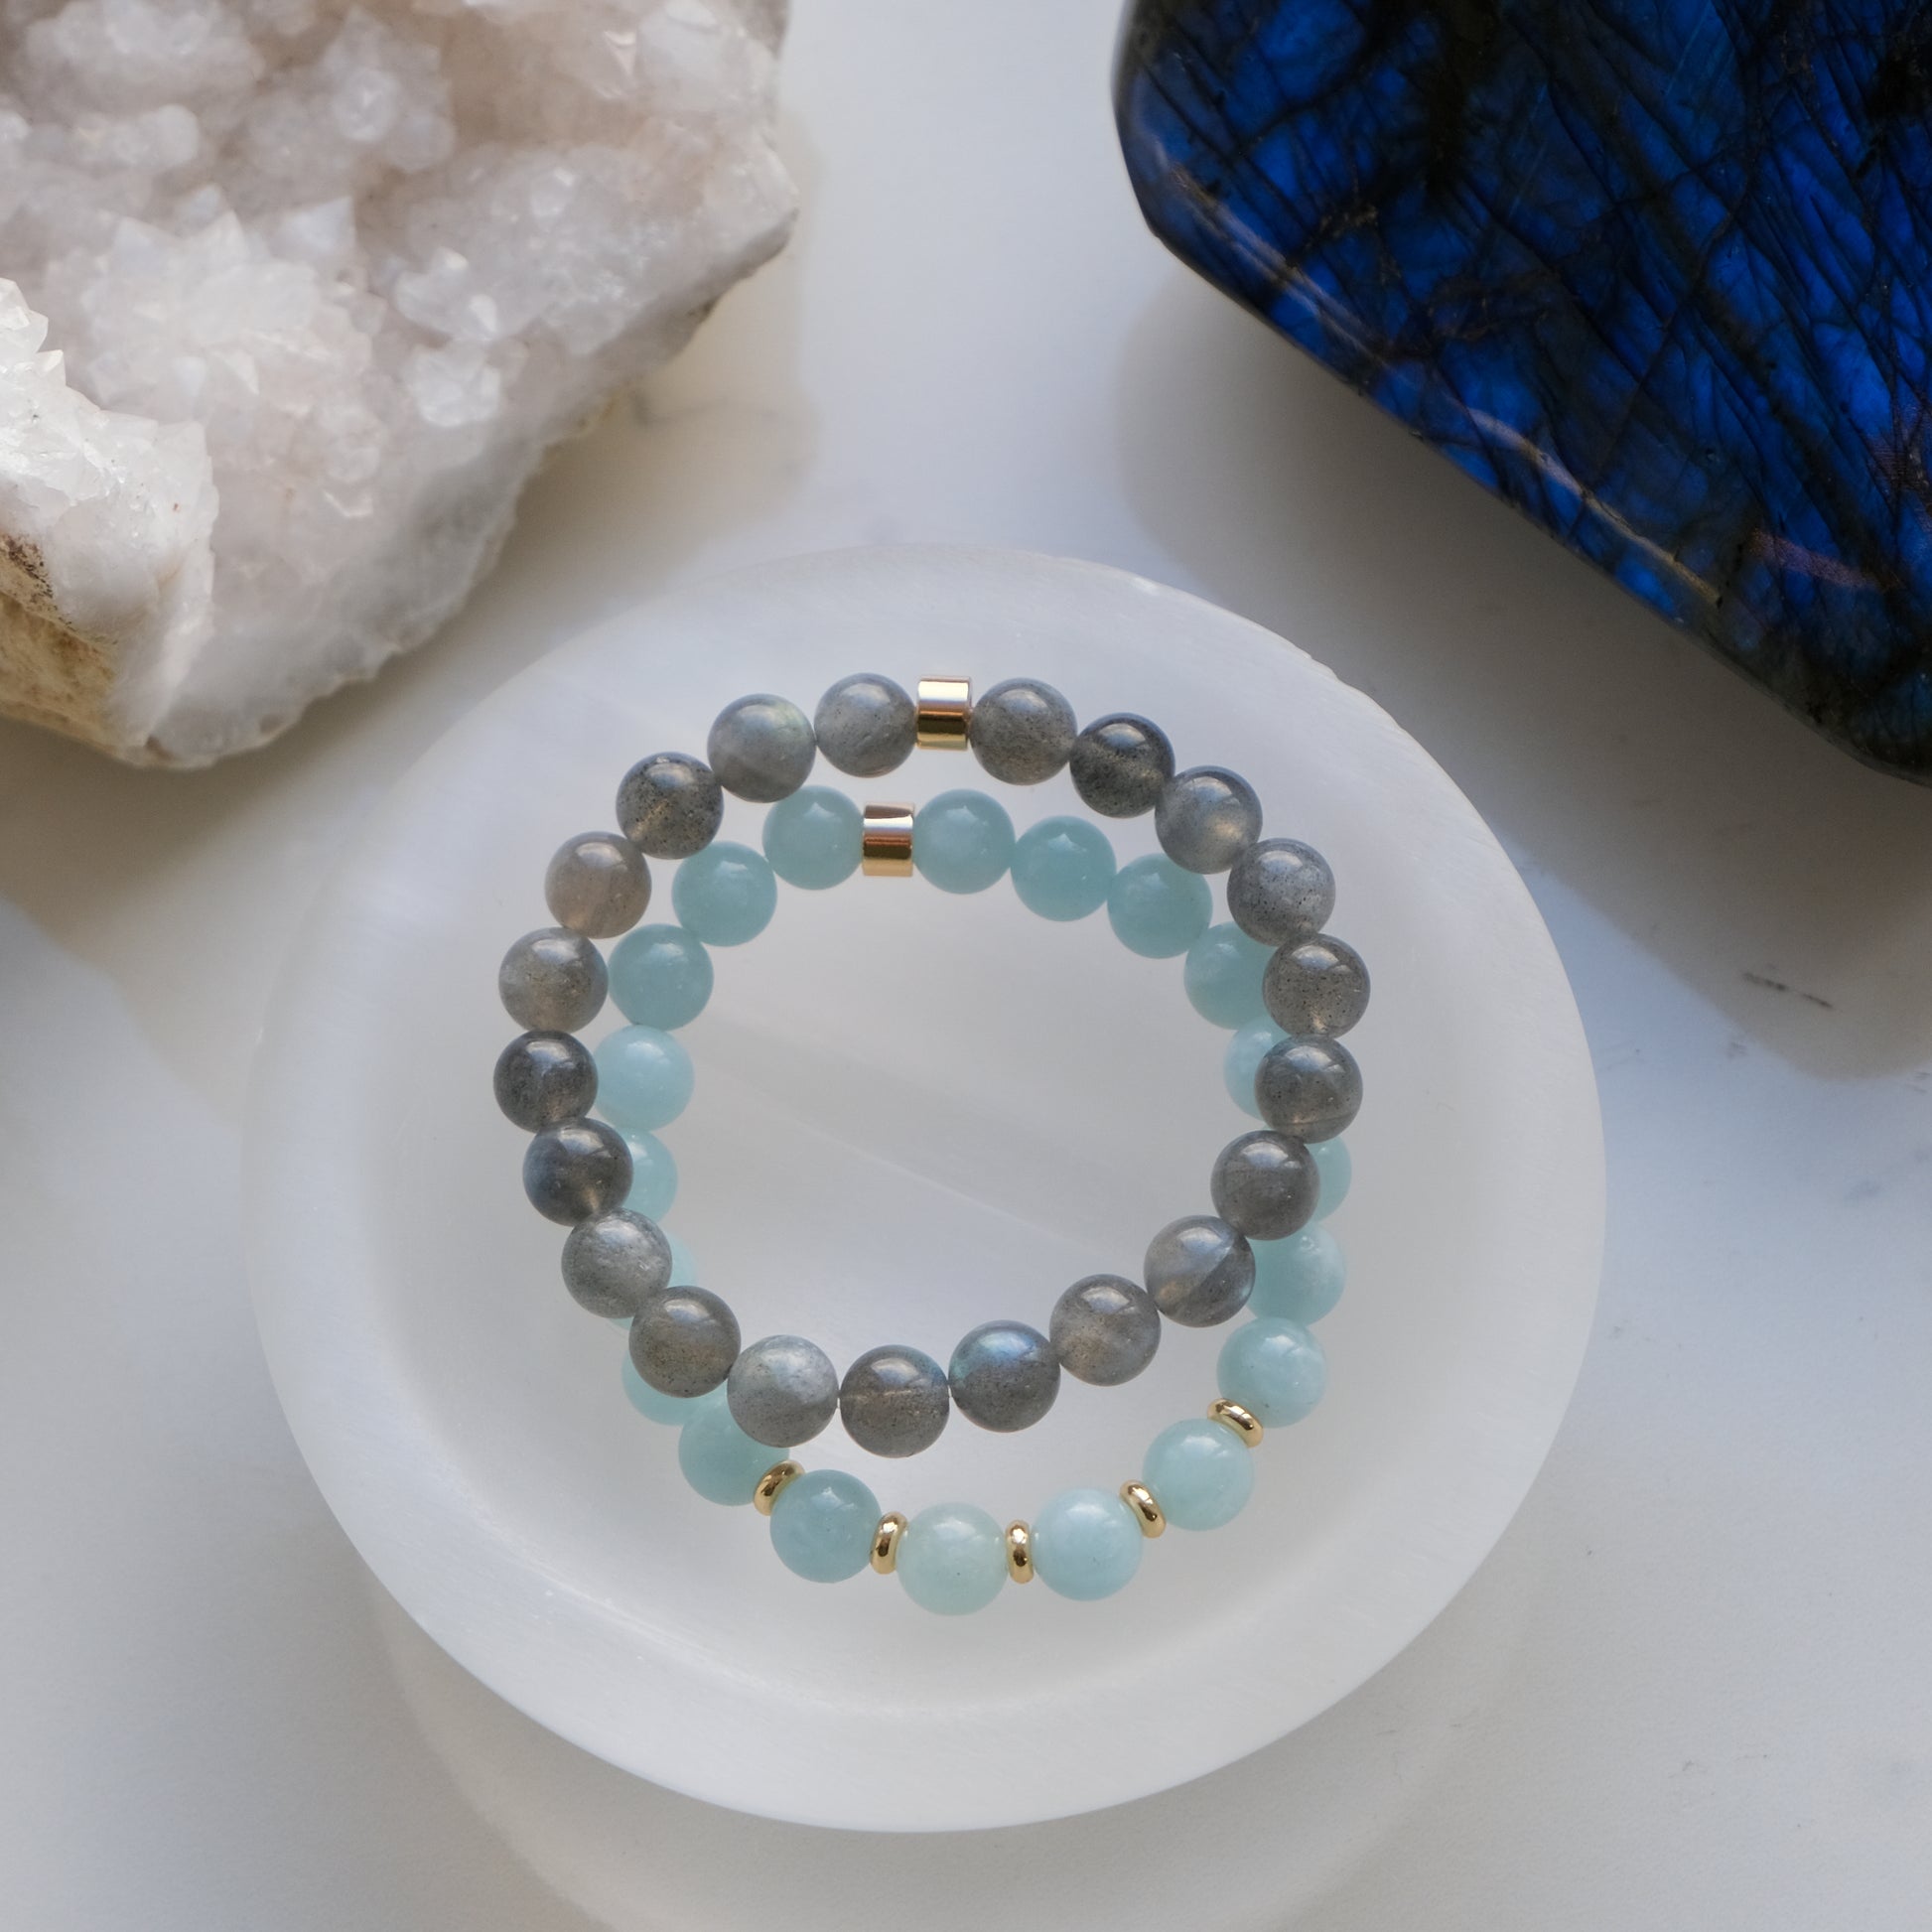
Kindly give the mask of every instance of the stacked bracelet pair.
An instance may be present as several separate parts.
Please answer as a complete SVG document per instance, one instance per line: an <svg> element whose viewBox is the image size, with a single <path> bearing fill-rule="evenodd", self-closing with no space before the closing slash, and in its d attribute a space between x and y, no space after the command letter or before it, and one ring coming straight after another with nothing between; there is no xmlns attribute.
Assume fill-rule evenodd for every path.
<svg viewBox="0 0 1932 1932"><path fill-rule="evenodd" d="M1221 1353L1221 1394L1204 1421L1176 1424L1156 1441L1139 1480L1058 1497L1028 1525L945 1504L907 1521L880 1510L867 1484L839 1470L804 1471L786 1454L840 1417L861 1449L896 1458L930 1447L956 1408L979 1427L1017 1431L1047 1412L1063 1371L1100 1386L1129 1381L1155 1356L1165 1318L1192 1328L1227 1321L1255 1296L1258 1252L1323 1280L1284 1292L1309 1319L1331 1304L1340 1271L1308 1225L1336 1195L1321 1173L1360 1103L1360 1073L1339 1038L1363 1013L1369 984L1359 955L1325 931L1334 880L1320 856L1293 839L1262 840L1260 803L1243 778L1214 766L1177 773L1169 741L1149 720L1118 713L1079 731L1064 698L1043 683L1014 679L974 702L962 680L925 680L916 702L889 679L863 674L828 690L812 721L787 700L759 694L729 705L712 728L705 760L665 752L633 765L618 790L619 833L586 833L558 850L544 882L555 925L515 942L498 974L503 1004L526 1032L500 1055L494 1084L502 1112L533 1135L524 1163L525 1191L543 1214L568 1224L563 1278L583 1307L628 1323L627 1385L643 1413L681 1424L679 1461L701 1494L764 1510L787 1567L817 1581L896 1569L912 1597L933 1609L968 1610L1035 1572L1064 1595L1103 1596L1132 1576L1147 1537L1228 1521L1253 1486L1247 1454L1268 1423L1298 1420L1321 1393L1323 1356L1303 1324L1267 1315L1238 1330ZM1058 1298L1044 1333L1017 1320L988 1321L962 1338L947 1367L903 1344L869 1349L840 1376L821 1348L793 1334L744 1344L729 1305L693 1282L658 1222L675 1188L674 1166L653 1131L675 1119L692 1092L692 1065L673 1032L701 1012L714 981L708 946L745 943L770 920L778 880L822 890L861 870L975 893L1010 873L1023 901L1047 918L1078 918L1101 908L1129 948L1154 956L1185 954L1188 997L1211 1018L1241 1027L1229 1047L1230 1090L1268 1125L1228 1144L1208 1176L1215 1212L1173 1220L1148 1246L1142 1278L1089 1276ZM866 806L805 782L819 754L851 776L884 776L920 746L972 749L991 777L1031 785L1069 767L1078 796L1103 818L1152 813L1163 854L1118 868L1105 834L1081 818L1051 818L1017 839L1002 806L980 792L946 792L923 808ZM760 854L718 839L726 791L768 806ZM650 902L649 859L679 861L671 893L680 923L634 929ZM575 1036L613 991L630 1023L590 1053ZM1210 927L1206 874L1225 871L1232 926ZM607 965L594 939L627 934Z"/></svg>

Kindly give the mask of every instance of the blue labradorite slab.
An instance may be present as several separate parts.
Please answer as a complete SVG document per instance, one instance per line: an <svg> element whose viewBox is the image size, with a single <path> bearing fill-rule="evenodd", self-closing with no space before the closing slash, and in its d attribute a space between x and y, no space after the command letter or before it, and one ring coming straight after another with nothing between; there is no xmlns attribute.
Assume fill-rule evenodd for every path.
<svg viewBox="0 0 1932 1932"><path fill-rule="evenodd" d="M1932 18L1916 0L1135 0L1121 42L1116 105L1129 171L1150 224L1174 251L1496 492L1725 657L1850 753L1902 775L1932 781Z"/></svg>

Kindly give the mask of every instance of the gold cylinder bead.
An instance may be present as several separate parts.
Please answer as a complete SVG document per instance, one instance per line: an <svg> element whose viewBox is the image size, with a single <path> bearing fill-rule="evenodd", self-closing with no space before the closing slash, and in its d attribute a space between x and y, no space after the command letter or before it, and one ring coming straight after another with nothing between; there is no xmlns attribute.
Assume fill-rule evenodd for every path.
<svg viewBox="0 0 1932 1932"><path fill-rule="evenodd" d="M777 1497L788 1484L804 1472L801 1463L785 1458L774 1464L759 1478L753 1495L754 1507L762 1515L769 1517Z"/></svg>
<svg viewBox="0 0 1932 1932"><path fill-rule="evenodd" d="M1160 1538L1167 1526L1167 1520L1155 1496L1142 1482L1130 1480L1120 1486L1119 1495L1134 1513L1144 1536L1149 1539Z"/></svg>
<svg viewBox="0 0 1932 1932"><path fill-rule="evenodd" d="M910 877L913 872L913 808L905 805L869 803L864 808L862 836L862 870L867 877Z"/></svg>
<svg viewBox="0 0 1932 1932"><path fill-rule="evenodd" d="M967 745L971 706L970 680L948 677L920 678L917 688L915 731L916 743L919 748L964 750Z"/></svg>
<svg viewBox="0 0 1932 1932"><path fill-rule="evenodd" d="M1240 1405L1227 1398L1219 1398L1210 1405L1207 1414L1209 1419L1222 1424L1235 1432L1248 1447L1253 1448L1260 1444L1264 1434L1263 1425L1253 1414Z"/></svg>
<svg viewBox="0 0 1932 1932"><path fill-rule="evenodd" d="M897 1550L907 1523L905 1516L897 1512L890 1512L882 1517L875 1531L870 1558L872 1570L883 1575L890 1575L896 1570Z"/></svg>
<svg viewBox="0 0 1932 1932"><path fill-rule="evenodd" d="M1006 1531L1006 1557L1008 1574L1013 1583L1024 1584L1030 1582L1035 1574L1030 1525L1023 1521L1016 1521L1009 1524Z"/></svg>

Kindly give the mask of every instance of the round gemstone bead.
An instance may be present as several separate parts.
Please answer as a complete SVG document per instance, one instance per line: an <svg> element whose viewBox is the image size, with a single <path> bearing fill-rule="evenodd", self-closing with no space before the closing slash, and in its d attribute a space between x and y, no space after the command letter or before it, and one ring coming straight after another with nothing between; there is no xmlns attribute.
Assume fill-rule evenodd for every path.
<svg viewBox="0 0 1932 1932"><path fill-rule="evenodd" d="M1143 1480L1155 1496L1170 1525L1183 1530L1204 1531L1223 1526L1239 1513L1251 1495L1255 1480L1254 1453L1227 1426L1197 1418L1173 1424L1156 1437L1143 1461Z"/></svg>
<svg viewBox="0 0 1932 1932"><path fill-rule="evenodd" d="M1335 886L1332 872L1321 855L1299 840L1273 839L1248 845L1235 857L1226 886L1230 915L1246 933L1272 946L1291 945L1317 932L1334 907Z"/></svg>
<svg viewBox="0 0 1932 1932"><path fill-rule="evenodd" d="M1153 810L1175 767L1173 749L1165 734L1149 720L1132 714L1112 714L1088 726L1075 741L1069 759L1072 782L1083 803L1102 816L1125 819Z"/></svg>
<svg viewBox="0 0 1932 1932"><path fill-rule="evenodd" d="M775 1334L746 1346L732 1365L726 1386L733 1418L750 1437L774 1448L789 1448L817 1437L837 1410L840 1382L833 1364L821 1348L803 1337Z"/></svg>
<svg viewBox="0 0 1932 1932"><path fill-rule="evenodd" d="M736 1318L722 1299L704 1289L675 1283L645 1303L630 1325L630 1357L644 1380L665 1395L696 1396L719 1390L719 1405L724 1408L723 1385L739 1352L740 1332Z"/></svg>
<svg viewBox="0 0 1932 1932"><path fill-rule="evenodd" d="M668 1125L685 1110L694 1088L694 1069L688 1052L674 1036L652 1027L631 1026L614 1032L598 1044L595 1054L599 1078L599 1107L604 1116L624 1132L648 1132Z"/></svg>
<svg viewBox="0 0 1932 1932"><path fill-rule="evenodd" d="M1253 1287L1254 1263L1247 1240L1223 1220L1209 1216L1190 1216L1170 1223L1151 1242L1145 1258L1145 1285L1163 1313L1182 1326L1210 1326L1230 1318L1247 1303Z"/></svg>
<svg viewBox="0 0 1932 1932"><path fill-rule="evenodd" d="M765 818L760 839L764 853L776 876L794 888L822 891L839 885L860 867L864 817L859 805L842 793L825 787L808 787L773 805Z"/></svg>
<svg viewBox="0 0 1932 1932"><path fill-rule="evenodd" d="M623 832L648 858L683 860L702 850L715 837L723 819L724 793L715 773L701 760L680 753L660 753L638 761L621 782L617 797L617 819Z"/></svg>
<svg viewBox="0 0 1932 1932"><path fill-rule="evenodd" d="M670 1282L671 1256L668 1241L650 1218L620 1208L575 1225L564 1245L560 1264L568 1291L587 1310L606 1316L631 1318Z"/></svg>
<svg viewBox="0 0 1932 1932"><path fill-rule="evenodd" d="M1151 1296L1141 1286L1115 1275L1095 1275L1074 1284L1060 1295L1050 1314L1049 1339L1063 1369L1081 1381L1097 1386L1117 1386L1139 1375L1154 1358L1161 1338L1160 1312Z"/></svg>
<svg viewBox="0 0 1932 1932"><path fill-rule="evenodd" d="M721 786L752 802L770 803L793 794L809 776L817 752L811 723L793 702L768 694L755 694L735 700L720 713L710 731L706 755Z"/></svg>
<svg viewBox="0 0 1932 1932"><path fill-rule="evenodd" d="M1358 1066L1346 1047L1321 1035L1287 1036L1264 1053L1255 1076L1255 1103L1263 1119L1278 1131L1307 1142L1327 1140L1345 1131L1355 1118L1362 1100L1362 1080Z"/></svg>
<svg viewBox="0 0 1932 1932"><path fill-rule="evenodd" d="M693 1489L707 1501L730 1506L750 1504L759 1481L777 1458L770 1447L753 1440L736 1423L721 1391L709 1394L694 1409L680 1430L678 1449L679 1466Z"/></svg>
<svg viewBox="0 0 1932 1932"><path fill-rule="evenodd" d="M987 1606L998 1596L1007 1578L1005 1536L1002 1527L989 1513L971 1504L935 1504L913 1516L899 1539L895 1571L909 1597L921 1607L938 1614L967 1614Z"/></svg>
<svg viewBox="0 0 1932 1932"><path fill-rule="evenodd" d="M703 942L677 924L646 925L626 935L613 951L609 968L612 997L628 1022L670 1031L690 1023L706 1006L713 990L714 968Z"/></svg>
<svg viewBox="0 0 1932 1932"><path fill-rule="evenodd" d="M571 1119L548 1126L534 1136L525 1154L522 1172L526 1195L539 1212L555 1222L574 1223L619 1207L628 1189L630 1178L629 1155L620 1134L599 1120Z"/></svg>
<svg viewBox="0 0 1932 1932"><path fill-rule="evenodd" d="M592 1055L575 1036L565 1033L537 1032L522 1034L504 1048L494 1067L493 1090L501 1112L517 1127L532 1133L556 1122L589 1113L597 1094L597 1071Z"/></svg>
<svg viewBox="0 0 1932 1932"><path fill-rule="evenodd" d="M1286 1036L1270 1020L1265 1018L1246 1024L1232 1035L1223 1055L1224 1084L1231 1098L1242 1111L1257 1119L1261 1117L1255 1094L1255 1079L1261 1060L1272 1047Z"/></svg>
<svg viewBox="0 0 1932 1932"><path fill-rule="evenodd" d="M1368 1006L1370 987L1366 965L1354 948L1328 934L1321 933L1279 949L1270 959L1262 982L1263 1000L1272 1018L1290 1034L1343 1035L1359 1022Z"/></svg>
<svg viewBox="0 0 1932 1932"><path fill-rule="evenodd" d="M996 800L977 790L957 789L939 794L916 812L913 836L914 864L921 876L940 889L953 894L971 894L989 889L1008 871L1017 841L1010 817Z"/></svg>
<svg viewBox="0 0 1932 1932"><path fill-rule="evenodd" d="M1240 853L1258 838L1263 820L1260 802L1252 787L1235 772L1216 767L1197 767L1173 776L1164 787L1156 809L1156 834L1164 850L1175 863L1197 874L1227 871Z"/></svg>
<svg viewBox="0 0 1932 1932"><path fill-rule="evenodd" d="M1268 1428L1299 1422L1316 1406L1326 1386L1325 1356L1314 1336L1299 1323L1276 1318L1257 1318L1238 1327L1223 1346L1217 1366L1218 1384L1222 1395L1244 1407Z"/></svg>
<svg viewBox="0 0 1932 1932"><path fill-rule="evenodd" d="M1116 1493L1081 1487L1060 1493L1043 1506L1032 1524L1032 1549L1035 1573L1055 1593L1077 1600L1095 1600L1113 1594L1130 1582L1138 1571L1146 1538L1133 1511Z"/></svg>
<svg viewBox="0 0 1932 1932"><path fill-rule="evenodd" d="M667 1213L675 1200L678 1182L676 1163L668 1147L654 1135L647 1132L626 1132L623 1137L631 1158L633 1179L623 1204L626 1210L657 1220Z"/></svg>
<svg viewBox="0 0 1932 1932"><path fill-rule="evenodd" d="M1032 1426L1050 1409L1059 1389L1060 1364L1047 1338L1029 1325L1015 1321L991 1321L969 1331L954 1349L948 1371L953 1404L972 1422L991 1431L1009 1433Z"/></svg>
<svg viewBox="0 0 1932 1932"><path fill-rule="evenodd" d="M819 750L836 768L853 776L873 778L892 772L909 757L916 743L916 704L903 688L889 678L869 673L847 677L830 687L819 703L813 723Z"/></svg>
<svg viewBox="0 0 1932 1932"><path fill-rule="evenodd" d="M584 935L560 927L535 930L521 937L508 949L499 967L498 986L503 1005L517 1025L531 1031L577 1032L594 1018L604 1003L608 984L607 968L599 949Z"/></svg>
<svg viewBox="0 0 1932 1932"><path fill-rule="evenodd" d="M698 1279L698 1269L695 1255L688 1245L674 1233L665 1230L672 1252L672 1271L670 1280L673 1286L695 1287Z"/></svg>
<svg viewBox="0 0 1932 1932"><path fill-rule="evenodd" d="M1347 1276L1344 1252L1331 1233L1314 1225L1281 1240L1252 1242L1257 1276L1249 1307L1256 1315L1293 1321L1306 1326L1323 1317L1338 1304Z"/></svg>
<svg viewBox="0 0 1932 1932"><path fill-rule="evenodd" d="M1212 905L1211 894L1203 879L1159 855L1146 855L1120 868L1107 894L1108 918L1117 937L1131 951L1143 957L1164 958L1184 954L1210 923Z"/></svg>
<svg viewBox="0 0 1932 1932"><path fill-rule="evenodd" d="M1086 917L1105 903L1116 872L1115 854L1105 834L1083 819L1066 816L1045 819L1018 839L1011 863L1014 888L1029 911L1060 923Z"/></svg>
<svg viewBox="0 0 1932 1932"><path fill-rule="evenodd" d="M592 937L608 937L628 931L642 915L648 904L651 883L644 855L628 840L615 833L594 832L572 839L559 848L551 860L545 878L545 900L560 925Z"/></svg>
<svg viewBox="0 0 1932 1932"><path fill-rule="evenodd" d="M873 1454L897 1458L920 1452L937 1441L949 1418L951 1402L946 1374L938 1363L918 1349L890 1343L867 1351L851 1364L840 1387L840 1412L847 1431L855 1443Z"/></svg>
<svg viewBox="0 0 1932 1932"><path fill-rule="evenodd" d="M1016 679L997 684L974 703L969 720L969 743L985 770L996 779L1015 784L1035 784L1052 776L1066 765L1076 735L1076 718L1064 697L1055 688L1035 680Z"/></svg>
<svg viewBox="0 0 1932 1932"><path fill-rule="evenodd" d="M743 944L758 936L770 920L776 904L776 882L772 869L762 855L737 842L717 841L679 866L672 883L672 899L680 924L710 946Z"/></svg>
<svg viewBox="0 0 1932 1932"><path fill-rule="evenodd" d="M788 1569L809 1582L832 1583L850 1579L867 1567L881 1510L875 1493L857 1477L837 1470L811 1470L794 1477L776 1496L770 1514L771 1546Z"/></svg>
<svg viewBox="0 0 1932 1932"><path fill-rule="evenodd" d="M1183 987L1190 1004L1209 1023L1232 1030L1264 1015L1263 976L1271 956L1268 948L1228 921L1209 926L1188 948L1183 968Z"/></svg>
<svg viewBox="0 0 1932 1932"><path fill-rule="evenodd" d="M694 1412L696 1403L704 1399L669 1396L654 1389L642 1379L626 1351L621 1364L621 1384L626 1398L634 1409L650 1421L681 1426Z"/></svg>
<svg viewBox="0 0 1932 1932"><path fill-rule="evenodd" d="M1325 1219L1340 1206L1348 1194L1352 1181L1352 1158L1344 1141L1338 1137L1311 1145L1310 1151L1320 1178L1320 1191L1314 1218L1317 1222Z"/></svg>
<svg viewBox="0 0 1932 1932"><path fill-rule="evenodd" d="M1210 1191L1218 1215L1250 1239L1281 1239L1304 1227L1313 1214L1318 1192L1318 1173L1304 1143L1274 1132L1258 1130L1239 1137L1222 1150L1212 1170Z"/></svg>

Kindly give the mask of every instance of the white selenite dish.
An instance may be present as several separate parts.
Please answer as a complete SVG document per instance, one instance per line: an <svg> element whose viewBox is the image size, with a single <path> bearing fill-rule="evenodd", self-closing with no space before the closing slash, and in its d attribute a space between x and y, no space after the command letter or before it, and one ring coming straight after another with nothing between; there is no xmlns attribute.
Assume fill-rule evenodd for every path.
<svg viewBox="0 0 1932 1932"><path fill-rule="evenodd" d="M1559 1428L1590 1327L1602 1241L1603 1166L1594 1084L1579 1018L1551 940L1510 861L1445 772L1373 703L1268 631L1177 592L1097 566L998 551L886 548L804 557L717 580L609 621L504 686L435 747L370 817L327 884L281 980L258 1063L249 1137L249 1260L264 1347L293 1432L323 1493L378 1579L434 1641L521 1712L621 1768L715 1803L789 1821L868 1830L953 1830L1048 1819L1144 1796L1223 1766L1314 1717L1399 1653L1468 1580L1518 1507ZM1166 1534L1119 1596L1075 1604L1033 1583L966 1619L929 1616L889 1577L807 1585L778 1564L760 1516L700 1501L678 1474L675 1430L644 1421L620 1393L623 1333L574 1305L557 1274L563 1231L531 1212L518 1182L523 1140L491 1104L490 1065L515 1029L495 1001L496 962L519 932L544 923L543 866L566 836L610 824L617 781L646 752L703 749L713 715L735 696L771 689L802 704L856 670L1050 680L1084 719L1132 709L1164 725L1182 764L1227 763L1255 782L1268 826L1325 851L1340 882L1333 926L1369 959L1375 1000L1351 1040L1366 1074L1351 1196L1330 1222L1351 1263L1347 1293L1318 1329L1330 1361L1327 1399L1305 1424L1268 1432L1245 1514L1210 1535ZM1191 1011L1177 961L1136 958L1098 915L1063 926L1028 914L1006 881L975 897L859 876L823 895L783 888L771 926L749 946L717 949L713 1002L683 1034L698 1069L694 1102L664 1133L682 1179L666 1221L753 1336L800 1331L844 1362L888 1339L945 1358L964 1330L999 1315L1042 1325L1059 1290L1087 1272L1138 1273L1146 1241L1171 1218L1202 1210L1217 1150L1251 1125L1222 1086L1224 1034ZM798 1459L857 1471L891 1510L957 1498L1024 1518L1065 1485L1117 1486L1166 1423L1203 1411L1227 1329L1168 1329L1152 1369L1112 1391L1071 1382L1040 1425L1003 1438L954 1418L934 1449L900 1462L865 1456L834 1423ZM969 755L930 751L877 782L813 773L861 799L908 802L982 783L1026 826L1078 805L1065 774L1031 790L994 785ZM730 800L723 836L756 845L764 808ZM1145 819L1106 824L1123 861L1154 846ZM651 919L670 919L670 866L655 866Z"/></svg>

